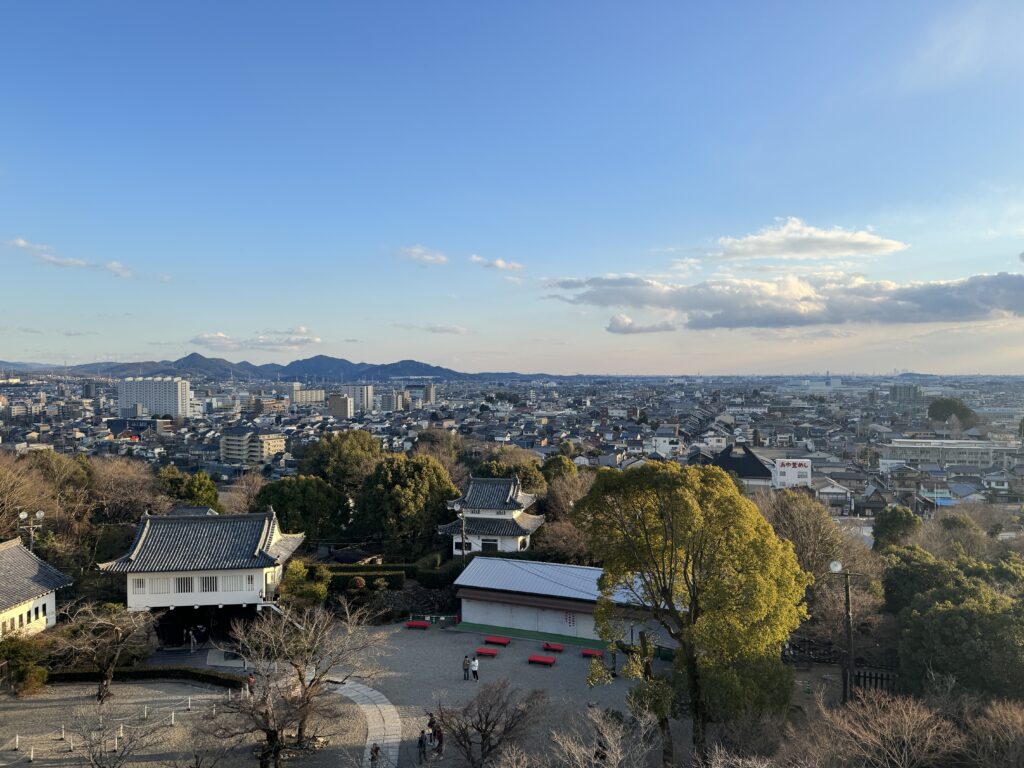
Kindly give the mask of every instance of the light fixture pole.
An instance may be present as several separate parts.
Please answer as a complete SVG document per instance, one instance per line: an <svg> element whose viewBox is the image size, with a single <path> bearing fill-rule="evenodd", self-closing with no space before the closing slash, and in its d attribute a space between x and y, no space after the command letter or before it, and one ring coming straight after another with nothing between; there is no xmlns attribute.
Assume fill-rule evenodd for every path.
<svg viewBox="0 0 1024 768"><path fill-rule="evenodd" d="M42 521L46 514L42 510L38 510L32 519L27 511L21 511L18 517L23 523L17 527L20 530L28 530L30 541L30 552L34 551L34 536L35 530L42 527Z"/></svg>
<svg viewBox="0 0 1024 768"><path fill-rule="evenodd" d="M851 595L851 574L848 570L844 570L841 561L835 560L830 563L830 570L833 574L842 575L844 579L845 603L846 660L843 677L842 702L846 703L852 699L855 673L852 606Z"/></svg>
<svg viewBox="0 0 1024 768"><path fill-rule="evenodd" d="M465 513L462 509L460 504L455 504L453 509L458 513L461 524L461 558L463 567L465 567L466 559L466 526Z"/></svg>

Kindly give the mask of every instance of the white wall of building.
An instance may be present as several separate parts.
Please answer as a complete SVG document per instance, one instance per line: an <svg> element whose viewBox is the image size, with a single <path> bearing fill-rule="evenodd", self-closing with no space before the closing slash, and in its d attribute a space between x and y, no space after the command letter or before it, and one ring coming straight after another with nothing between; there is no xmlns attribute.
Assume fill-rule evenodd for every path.
<svg viewBox="0 0 1024 768"><path fill-rule="evenodd" d="M118 405L121 410L131 409L136 405L141 405L153 416L168 414L174 417L190 417L191 401L191 391L189 382L179 377L130 377L118 382Z"/></svg>
<svg viewBox="0 0 1024 768"><path fill-rule="evenodd" d="M127 573L127 606L129 610L144 610L159 608L223 605L250 605L263 603L276 592L282 569L278 567L263 569L169 572L155 573Z"/></svg>
<svg viewBox="0 0 1024 768"><path fill-rule="evenodd" d="M483 546L485 540L497 543L497 550L492 549L487 551L510 552L518 552L529 548L530 537L497 537L466 535L467 553L475 553L484 551ZM455 534L453 538L453 555L461 555L461 535Z"/></svg>
<svg viewBox="0 0 1024 768"><path fill-rule="evenodd" d="M797 487L811 487L812 463L810 459L778 459L774 461L772 486L777 489Z"/></svg>
<svg viewBox="0 0 1024 768"><path fill-rule="evenodd" d="M462 620L466 622L531 631L597 640L592 612L592 608L583 607L579 610L567 611L486 601L462 599Z"/></svg>
<svg viewBox="0 0 1024 768"><path fill-rule="evenodd" d="M0 612L0 637L16 632L27 634L35 634L55 625L56 621L56 610L55 593L51 592L32 600L26 601Z"/></svg>

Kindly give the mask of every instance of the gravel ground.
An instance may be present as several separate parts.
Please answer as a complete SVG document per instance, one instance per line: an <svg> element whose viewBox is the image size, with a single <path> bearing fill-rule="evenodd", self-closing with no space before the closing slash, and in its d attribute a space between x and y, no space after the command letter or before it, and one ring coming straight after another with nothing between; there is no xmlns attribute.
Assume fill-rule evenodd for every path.
<svg viewBox="0 0 1024 768"><path fill-rule="evenodd" d="M118 743L147 734L134 762L168 766L186 764L192 744L205 738L215 745L224 742L205 735L213 722L230 725L223 711L226 694L225 689L177 681L148 681L113 684L113 696L104 706L105 735L112 741L114 734L124 733ZM95 684L54 684L35 697L17 699L7 695L0 697L0 768L28 766L30 749L34 748L34 767L79 765L83 756L81 723L87 719L95 722ZM366 736L366 727L360 709L339 695L337 703L337 718L319 724L318 731L326 740L326 745L317 750L288 752L287 761L303 768L338 768L359 765ZM250 768L257 765L254 749L257 737L251 737L229 750L218 768ZM16 733L20 742L20 751L13 750ZM144 708L148 708L148 719L143 721ZM172 710L176 725L169 725ZM67 738L61 740L61 725ZM215 706L220 710L214 721ZM190 696L192 711L187 711ZM69 750L73 740L76 750Z"/></svg>
<svg viewBox="0 0 1024 768"><path fill-rule="evenodd" d="M549 730L566 727L584 713L588 704L627 711L625 696L633 682L619 677L609 685L590 688L585 684L590 661L581 656L579 647L567 645L561 654L555 653L557 663L551 668L526 663L529 655L543 653L540 641L513 638L508 648L499 648L497 658L480 658L480 683L463 681L462 659L484 645L483 636L435 627L425 631L405 629L403 624L380 629L389 649L380 661L386 672L367 684L382 692L398 710L402 720L403 743L400 760L401 767L415 765L417 736L426 723L426 712L434 709L435 702L439 700L447 704L460 704L470 699L483 683L505 678L525 691L536 688L545 690L549 700L542 724L524 746L539 748L546 742ZM448 746L444 763L459 764Z"/></svg>

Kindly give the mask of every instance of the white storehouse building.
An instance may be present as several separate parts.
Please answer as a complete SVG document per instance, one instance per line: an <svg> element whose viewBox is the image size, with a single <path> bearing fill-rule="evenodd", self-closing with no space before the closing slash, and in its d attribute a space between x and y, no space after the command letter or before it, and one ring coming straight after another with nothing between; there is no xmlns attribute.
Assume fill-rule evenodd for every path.
<svg viewBox="0 0 1024 768"><path fill-rule="evenodd" d="M182 627L199 626L224 628L231 618L275 605L276 592L286 562L303 542L305 534L283 534L272 509L264 513L220 515L206 508L184 507L162 516L143 515L130 551L120 558L98 565L101 572L126 575L127 583L127 606L129 610L169 609L161 623ZM162 632L165 641L174 636L174 632Z"/></svg>
<svg viewBox="0 0 1024 768"><path fill-rule="evenodd" d="M464 534L466 552L489 551L516 552L528 549L531 535L544 523L544 516L531 514L527 511L535 504L536 496L523 492L519 478L477 478L471 477L463 495L447 504L459 517L455 521L438 527L439 534L452 536L453 553L461 555Z"/></svg>
<svg viewBox="0 0 1024 768"><path fill-rule="evenodd" d="M71 585L72 579L37 557L24 546L19 538L0 543L0 638L13 633L34 634L56 624L56 590Z"/></svg>

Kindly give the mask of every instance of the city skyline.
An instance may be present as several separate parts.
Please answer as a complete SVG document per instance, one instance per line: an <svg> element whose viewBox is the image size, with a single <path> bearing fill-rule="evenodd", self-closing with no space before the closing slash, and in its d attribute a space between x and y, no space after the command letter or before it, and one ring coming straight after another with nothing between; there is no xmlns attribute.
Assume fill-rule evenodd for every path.
<svg viewBox="0 0 1024 768"><path fill-rule="evenodd" d="M378 364L409 358L462 371L636 374L918 370L931 373L1024 373L1024 154L1018 126L1024 113L1024 8L1012 3L935 3L702 7L656 4L628 8L612 3L351 7L313 4L285 12L269 4L195 6L9 6L1 12L13 34L0 52L0 81L15 119L0 123L0 248L6 310L0 321L0 360L54 363L175 359L192 353L260 364L325 355Z"/></svg>

